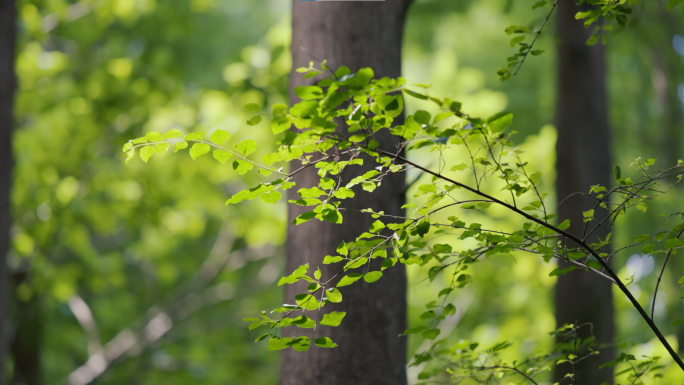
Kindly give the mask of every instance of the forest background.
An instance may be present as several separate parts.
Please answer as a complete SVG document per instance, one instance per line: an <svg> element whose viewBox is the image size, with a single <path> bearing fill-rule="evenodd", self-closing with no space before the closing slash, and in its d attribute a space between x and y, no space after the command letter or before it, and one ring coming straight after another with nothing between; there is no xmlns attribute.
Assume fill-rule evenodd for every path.
<svg viewBox="0 0 684 385"><path fill-rule="evenodd" d="M265 148L273 142L267 122L248 128L243 104L286 103L290 69L290 1L280 0L242 2L210 0L176 0L28 1L17 1L19 31L16 64L18 86L15 102L16 130L13 139L15 166L12 196L11 251L6 259L12 274L11 318L19 344L12 347L13 357L24 357L30 384L53 384L70 378L102 346L119 347L119 359L93 378L99 383L134 383L273 384L278 380L278 354L252 342L259 333L247 331L242 319L282 303L282 291L275 285L283 272L286 211L284 200L273 207L257 200L224 208L226 197L258 182L258 176L242 175L207 158L174 157L145 165L137 159L125 167L120 145L147 132L177 128L185 132L225 129L238 138L254 138ZM546 14L530 11L531 1L417 0L410 9L404 37L403 74L411 83L434 84L430 93L456 97L473 116L488 116L504 110L514 111L518 141L544 176L543 189L554 190L555 36L551 27L537 44L548 52L528 60L519 75L502 84L495 74L510 53L505 27L512 24L539 25ZM626 165L639 156L670 164L682 157L682 105L684 98L684 16L679 12L665 13L665 2L656 1L641 9L640 24L607 36L609 108L615 164ZM552 345L554 277L548 277L551 267L531 257L478 264L478 278L454 299L459 314L450 321L450 340L471 339L486 345L502 340L520 341L513 351L526 355ZM617 340L634 355L665 355L623 297L615 295ZM655 306L657 319L668 336L684 336L684 325L671 325L684 316L679 275L667 273ZM654 259L637 253L613 261L620 276L635 276L630 289L645 304L653 289ZM616 227L617 247L662 220L657 214L677 210L678 194L671 194L644 213L631 213ZM441 288L418 282L423 270L409 265L409 325L418 324L424 303ZM409 353L417 351L422 340L409 339ZM407 100L408 112L424 107L414 100ZM409 380L415 383L417 371L409 369ZM502 215L497 221L515 221L513 216Z"/></svg>

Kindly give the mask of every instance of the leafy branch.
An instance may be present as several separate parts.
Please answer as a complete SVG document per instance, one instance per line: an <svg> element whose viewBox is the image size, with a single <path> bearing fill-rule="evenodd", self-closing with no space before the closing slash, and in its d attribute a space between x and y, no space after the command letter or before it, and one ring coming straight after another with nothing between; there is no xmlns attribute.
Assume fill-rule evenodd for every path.
<svg viewBox="0 0 684 385"><path fill-rule="evenodd" d="M600 276L616 285L643 318L677 364L684 370L684 364L656 325L608 263L616 253L641 244L645 253L668 253L657 280L659 284L671 253L684 246L679 240L684 224L678 224L672 229L634 238L634 244L605 253L611 237L589 241L599 226L612 226L617 218L633 208L646 212L648 202L668 192L684 176L684 161L657 173L649 171L656 160L638 160L633 164L641 174L633 179L623 176L616 168L616 187L592 186L587 194L596 200L594 208L582 213L585 224L582 234L571 234L569 219L554 223L557 216L547 211L546 194L540 191L541 173L532 171L511 139L515 132L505 132L513 121L512 113L502 112L483 120L464 113L459 102L410 89L403 78L374 78L374 72L368 67L353 73L345 66L333 71L323 63L321 71L311 67L298 70L311 78L331 74L314 85L295 88L301 101L290 108L278 104L272 107L271 131L279 137L277 151L263 156L264 166L247 158L258 148L256 142L248 140L237 143L233 151L224 147L231 134L220 130L214 131L209 142L203 140L204 132L182 136L176 129L165 134L153 133L129 142L124 148L130 159L138 147L145 162L155 153L163 153L173 144L175 152L187 148L189 142L195 142L189 153L194 160L215 148L214 158L224 165L229 157L236 156L233 168L242 175L257 166L262 177L276 174L284 178L268 181L234 195L225 203L233 204L259 197L264 202L274 204L281 198L280 191L295 187L292 177L310 166L318 170L318 186L298 189L299 199L291 199L288 203L312 208L294 219L293 224L298 225L313 220L343 224L347 201L359 194L373 193L388 175L415 169L431 181L412 187L417 204L410 203L403 207L413 209L413 214L405 216L387 215L371 207L360 211L376 219L367 230L360 229L358 236L339 245L336 255L324 257L322 264L344 263L334 274L323 278L319 265L309 276L309 264L303 265L280 280L279 285L308 282L307 292L295 296L293 304L285 304L270 313L284 313L274 319L263 310L260 318L246 318L251 330L267 325L270 331L257 338L257 342L267 339L269 350L292 348L298 351L308 351L312 340L317 347L332 348L338 345L328 337L316 337L317 325L339 326L346 312L322 313L325 304L342 302L342 288L363 279L370 284L380 280L385 270L398 264L430 266L426 279L432 282L441 273L450 272L449 285L430 303L421 318L430 323L404 331L404 335L415 334L434 342L428 351L417 354L413 365L442 357L438 350L439 323L456 313L456 307L447 301L451 293L468 285L475 278L464 271L484 257L522 252L542 258L547 264L553 259L567 261L570 267L553 269L549 275L557 276L581 269ZM445 222L442 217L462 210L486 211L490 206L498 206L517 215L523 221L508 229L485 228L479 223L468 223L451 214ZM510 372L534 383L534 374L546 367L542 365L531 374L515 365L471 363L465 377L476 378ZM434 117L427 111L419 110L407 116L401 125L394 121L403 114L403 95L434 103L438 111ZM410 156L412 151L426 147L437 155L437 168L421 165ZM572 357L566 359L573 365L594 352L578 354L583 345L576 339L579 326L563 329L566 334L575 336ZM446 150L452 146L463 146L468 162L450 165ZM244 108L254 115L247 123L261 122L261 106L249 105ZM277 162L301 162L295 170L288 172L271 165ZM380 132L392 134L400 142L392 148L379 136ZM288 326L296 329L293 337L280 336L278 331ZM313 328L311 338L298 335L299 329ZM371 259L383 260L380 268L373 271ZM450 243L435 243L440 237L452 237ZM461 241L473 239L477 246L467 247ZM495 362L498 349L487 353ZM657 251L655 243L663 241L664 248ZM365 166L360 172L354 166ZM673 180L669 187L660 187ZM462 246L457 251L452 244Z"/></svg>

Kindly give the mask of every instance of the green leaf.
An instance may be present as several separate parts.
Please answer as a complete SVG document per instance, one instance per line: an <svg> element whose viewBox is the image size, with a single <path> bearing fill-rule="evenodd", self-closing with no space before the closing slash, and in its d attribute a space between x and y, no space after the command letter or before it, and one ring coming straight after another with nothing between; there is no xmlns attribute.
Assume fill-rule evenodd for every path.
<svg viewBox="0 0 684 385"><path fill-rule="evenodd" d="M547 4L547 1L540 1L536 3L535 3L532 7L533 10L537 8L541 7Z"/></svg>
<svg viewBox="0 0 684 385"><path fill-rule="evenodd" d="M430 228L430 224L429 219L425 218L415 226L415 229L417 233L421 238L428 233Z"/></svg>
<svg viewBox="0 0 684 385"><path fill-rule="evenodd" d="M438 188L434 185L430 184L423 184L418 187L417 191L414 195L414 197L417 197L425 194L432 193L436 193Z"/></svg>
<svg viewBox="0 0 684 385"><path fill-rule="evenodd" d="M340 245L336 248L337 253L346 256L348 255L348 247L347 245L343 240Z"/></svg>
<svg viewBox="0 0 684 385"><path fill-rule="evenodd" d="M525 34L520 36L514 37L510 42L510 46L513 47L517 44L525 40L526 38Z"/></svg>
<svg viewBox="0 0 684 385"><path fill-rule="evenodd" d="M347 312L340 312L334 311L332 312L324 315L320 323L322 325L335 327L340 325L342 320L345 316Z"/></svg>
<svg viewBox="0 0 684 385"><path fill-rule="evenodd" d="M566 274L570 272L579 268L578 266L574 266L574 265L566 268L560 269L557 268L552 271L549 274L549 276L558 276Z"/></svg>
<svg viewBox="0 0 684 385"><path fill-rule="evenodd" d="M423 100L427 100L428 98L426 95L420 94L413 91L407 89L403 89L404 92L413 97L419 99Z"/></svg>
<svg viewBox="0 0 684 385"><path fill-rule="evenodd" d="M317 283L312 283L308 285L307 290L307 291L312 292L314 292L320 289L321 287L321 285Z"/></svg>
<svg viewBox="0 0 684 385"><path fill-rule="evenodd" d="M308 199L290 200L287 202L295 204L302 206L307 206L318 205L322 203L319 199L311 198L306 198Z"/></svg>
<svg viewBox="0 0 684 385"><path fill-rule="evenodd" d="M146 137L142 137L129 141L133 144L143 144L148 142L148 139Z"/></svg>
<svg viewBox="0 0 684 385"><path fill-rule="evenodd" d="M278 191L271 191L273 192L261 194L260 198L261 200L266 203L273 204L277 203L281 198L281 193Z"/></svg>
<svg viewBox="0 0 684 385"><path fill-rule="evenodd" d="M647 210L647 205L643 202L639 202L636 207L641 211L645 213Z"/></svg>
<svg viewBox="0 0 684 385"><path fill-rule="evenodd" d="M471 276L467 274L460 274L456 281L458 284L458 286L456 287L462 288L467 284L473 281L472 276Z"/></svg>
<svg viewBox="0 0 684 385"><path fill-rule="evenodd" d="M268 166L269 166L279 160L279 157L277 153L269 153L262 156L262 161Z"/></svg>
<svg viewBox="0 0 684 385"><path fill-rule="evenodd" d="M326 294L327 298L330 302L337 303L341 302L342 300L342 296L341 292L337 289L335 288L331 288L333 289L328 289Z"/></svg>
<svg viewBox="0 0 684 385"><path fill-rule="evenodd" d="M315 345L322 348L333 348L339 346L333 342L329 337L320 337L315 340Z"/></svg>
<svg viewBox="0 0 684 385"><path fill-rule="evenodd" d="M362 273L350 273L341 279L339 283L337 284L337 288L350 285L355 282L359 280L363 275Z"/></svg>
<svg viewBox="0 0 684 385"><path fill-rule="evenodd" d="M644 245L641 250L643 254L649 254L654 250L655 246L655 244L650 243L645 245Z"/></svg>
<svg viewBox="0 0 684 385"><path fill-rule="evenodd" d="M319 186L323 189L328 190L334 188L336 181L330 178L321 178L319 181Z"/></svg>
<svg viewBox="0 0 684 385"><path fill-rule="evenodd" d="M621 171L620 167L616 165L617 166L614 166L613 170L616 181L617 180L621 179Z"/></svg>
<svg viewBox="0 0 684 385"><path fill-rule="evenodd" d="M163 136L163 138L168 140L169 139L179 138L182 137L182 134L180 130L176 129L174 129L167 131Z"/></svg>
<svg viewBox="0 0 684 385"><path fill-rule="evenodd" d="M160 155L164 153L169 149L170 145L169 143L159 143L153 146L156 153Z"/></svg>
<svg viewBox="0 0 684 385"><path fill-rule="evenodd" d="M191 140L202 140L203 137L205 133L203 132L198 132L194 133L191 133L186 135L184 138L186 141Z"/></svg>
<svg viewBox="0 0 684 385"><path fill-rule="evenodd" d="M283 115L287 113L287 109L288 109L287 105L286 105L282 103L275 103L272 107L272 113L275 115Z"/></svg>
<svg viewBox="0 0 684 385"><path fill-rule="evenodd" d="M231 135L227 132L223 130L217 129L217 130L213 132L210 138L211 141L219 145L223 145L226 141L230 139ZM221 162L224 163L226 162Z"/></svg>
<svg viewBox="0 0 684 385"><path fill-rule="evenodd" d="M565 220L557 226L560 230L565 230L569 228L571 224L571 221L568 219Z"/></svg>
<svg viewBox="0 0 684 385"><path fill-rule="evenodd" d="M251 139L246 140L242 141L236 145L236 147L245 157L255 151L257 147L257 145L255 141Z"/></svg>
<svg viewBox="0 0 684 385"><path fill-rule="evenodd" d="M249 171L253 168L253 164L247 161L241 160L237 160L233 162L233 169L237 171L240 175L243 175Z"/></svg>
<svg viewBox="0 0 684 385"><path fill-rule="evenodd" d="M291 127L291 123L289 119L285 117L277 117L279 118L274 118L271 122L271 128L274 135L283 132L287 130Z"/></svg>
<svg viewBox="0 0 684 385"><path fill-rule="evenodd" d="M530 33L530 32L529 28L523 26L517 25L511 25L505 29L505 32L510 35L514 33Z"/></svg>
<svg viewBox="0 0 684 385"><path fill-rule="evenodd" d="M427 331L422 332L422 336L426 338L427 339L434 340L441 332L441 330L436 328L432 328L434 329L425 330Z"/></svg>
<svg viewBox="0 0 684 385"><path fill-rule="evenodd" d="M341 78L346 75L350 74L351 72L349 68L345 66L340 66L335 73L335 75L338 79Z"/></svg>
<svg viewBox="0 0 684 385"><path fill-rule="evenodd" d="M361 267L367 263L368 259L369 258L363 257L359 258L349 261L344 267L345 270L353 269Z"/></svg>
<svg viewBox="0 0 684 385"><path fill-rule="evenodd" d="M315 186L316 187L308 188L303 188L298 190L298 194L303 198L316 198L322 195L327 195L327 193L319 188Z"/></svg>
<svg viewBox="0 0 684 385"><path fill-rule="evenodd" d="M535 173L534 173L529 176L530 181L535 185L538 185L542 174L539 172Z"/></svg>
<svg viewBox="0 0 684 385"><path fill-rule="evenodd" d="M269 341L268 350L280 350L285 349L289 346L288 345L292 340L292 338L288 337L284 338L280 338L276 336L269 338Z"/></svg>
<svg viewBox="0 0 684 385"><path fill-rule="evenodd" d="M272 191L279 185L275 184L259 184L259 185L250 189L243 190L232 196L226 203L226 205L238 203L244 200L250 200L254 199L258 197L262 194ZM281 189L283 185L281 185Z"/></svg>
<svg viewBox="0 0 684 385"><path fill-rule="evenodd" d="M455 115L453 112L443 112L438 114L434 117L432 125L433 124L434 125L446 119Z"/></svg>
<svg viewBox="0 0 684 385"><path fill-rule="evenodd" d="M206 144L202 143L195 143L191 149L190 149L189 153L192 159L195 160L201 156L209 152L210 150L210 146Z"/></svg>
<svg viewBox="0 0 684 385"><path fill-rule="evenodd" d="M319 267L317 267L317 269L314 274L314 278L317 280L319 280L321 276L321 271Z"/></svg>
<svg viewBox="0 0 684 385"><path fill-rule="evenodd" d="M150 132L146 134L146 138L151 142L162 142L164 141L164 137L158 132Z"/></svg>
<svg viewBox="0 0 684 385"><path fill-rule="evenodd" d="M345 187L340 187L339 189L335 191L334 196L339 199L354 198L355 194L352 190Z"/></svg>
<svg viewBox="0 0 684 385"><path fill-rule="evenodd" d="M383 273L379 271L374 271L366 274L363 277L366 282L371 283L375 282L380 279L383 275Z"/></svg>
<svg viewBox="0 0 684 385"><path fill-rule="evenodd" d="M343 223L343 217L341 213L337 210L335 209L325 209L321 215L322 219L331 223L339 224Z"/></svg>
<svg viewBox="0 0 684 385"><path fill-rule="evenodd" d="M308 281L312 280L306 275L308 271L309 265L307 262L307 264L299 266L293 273L288 276L281 278L277 286L281 286L285 284L292 284L297 282L300 278Z"/></svg>
<svg viewBox="0 0 684 385"><path fill-rule="evenodd" d="M232 155L230 152L223 150L214 150L212 154L214 158L223 164L227 163L226 162Z"/></svg>
<svg viewBox="0 0 684 385"><path fill-rule="evenodd" d="M258 124L262 121L262 119L261 115L257 115L246 121L248 122L246 122L248 126L254 126Z"/></svg>
<svg viewBox="0 0 684 385"><path fill-rule="evenodd" d="M315 212L311 211L312 212L307 212L300 215L293 220L292 224L298 225L306 222L313 218L317 215Z"/></svg>
<svg viewBox="0 0 684 385"><path fill-rule="evenodd" d="M444 253L448 253L449 255L452 251L452 246L447 244L435 244L432 248L434 253L439 254Z"/></svg>
<svg viewBox="0 0 684 385"><path fill-rule="evenodd" d="M269 333L265 333L267 334L264 334L258 337L255 341L255 342L259 342L263 340L269 336L271 336L271 334Z"/></svg>
<svg viewBox="0 0 684 385"><path fill-rule="evenodd" d="M421 124L423 124L428 125L431 119L431 114L428 112L423 110L419 110L415 112L413 116L415 121Z"/></svg>
<svg viewBox="0 0 684 385"><path fill-rule="evenodd" d="M378 233L383 229L386 227L380 220L376 220L371 226L369 230L372 233Z"/></svg>
<svg viewBox="0 0 684 385"><path fill-rule="evenodd" d="M310 340L307 336L303 336L295 339L288 344L289 346L293 348L293 350L301 352L305 351L309 351L308 350L310 346Z"/></svg>
<svg viewBox="0 0 684 385"><path fill-rule="evenodd" d="M249 113L256 113L260 112L261 108L261 107L259 104L255 103L249 103L243 107L246 112Z"/></svg>
<svg viewBox="0 0 684 385"><path fill-rule="evenodd" d="M153 146L145 146L140 149L140 157L146 164L149 159L155 152Z"/></svg>
<svg viewBox="0 0 684 385"><path fill-rule="evenodd" d="M419 318L422 320L426 320L432 318L434 318L436 315L435 311L431 310L429 310L421 314Z"/></svg>
<svg viewBox="0 0 684 385"><path fill-rule="evenodd" d="M174 153L182 149L184 149L188 147L188 143L184 141L173 143Z"/></svg>
<svg viewBox="0 0 684 385"><path fill-rule="evenodd" d="M125 165L126 164L135 156L135 149L131 149L131 150L127 152L127 157L125 161Z"/></svg>
<svg viewBox="0 0 684 385"><path fill-rule="evenodd" d="M295 87L294 92L300 99L305 100L321 99L324 96L322 88L317 86L301 86L299 87Z"/></svg>
<svg viewBox="0 0 684 385"><path fill-rule="evenodd" d="M370 68L362 68L357 72L356 77L357 81L362 85L366 85L374 76L374 71Z"/></svg>
<svg viewBox="0 0 684 385"><path fill-rule="evenodd" d="M450 171L461 171L465 170L468 166L464 163L461 163L461 164L454 166L451 167Z"/></svg>
<svg viewBox="0 0 684 385"><path fill-rule="evenodd" d="M378 100L378 104L380 108L384 111L386 115L392 118L399 116L402 112L404 107L403 102L401 95L384 95Z"/></svg>
<svg viewBox="0 0 684 385"><path fill-rule="evenodd" d="M666 240L664 245L665 249L670 249L679 247L682 243L679 239L675 238L671 238Z"/></svg>
<svg viewBox="0 0 684 385"><path fill-rule="evenodd" d="M633 355L624 353L621 353L619 357L612 361L610 361L599 366L599 369L603 369L605 367L613 367L619 363L630 361L635 361L636 359Z"/></svg>
<svg viewBox="0 0 684 385"><path fill-rule="evenodd" d="M339 256L326 256L323 261L323 262L321 263L326 264L336 263L344 260L344 258Z"/></svg>
<svg viewBox="0 0 684 385"><path fill-rule="evenodd" d="M261 326L262 326L261 322L257 322L250 324L248 328L250 331L255 329Z"/></svg>
<svg viewBox="0 0 684 385"><path fill-rule="evenodd" d="M491 131L495 133L496 132L500 132L504 130L504 129L512 124L513 114L509 112L501 112L492 116L487 119L487 124Z"/></svg>

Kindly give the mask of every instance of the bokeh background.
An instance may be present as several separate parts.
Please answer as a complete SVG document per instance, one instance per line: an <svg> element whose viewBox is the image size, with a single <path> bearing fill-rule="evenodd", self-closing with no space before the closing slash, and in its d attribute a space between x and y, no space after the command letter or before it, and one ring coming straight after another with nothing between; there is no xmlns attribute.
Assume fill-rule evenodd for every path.
<svg viewBox="0 0 684 385"><path fill-rule="evenodd" d="M224 207L225 199L235 192L259 182L258 174L240 175L206 157L193 162L187 154L165 154L145 164L137 158L125 166L122 144L149 131L229 131L236 139L255 138L264 154L275 146L267 122L248 128L242 105L286 103L290 68L290 0L19 0L18 7L20 30L17 58L16 131L14 139L16 166L12 200L12 249L7 260L13 273L12 316L16 347L45 384L277 384L279 355L252 341L261 333L249 332L241 319L282 304L282 291L275 284L283 272L286 210L284 201L272 206L257 200ZM531 10L532 0L416 0L410 11L405 32L403 67L408 82L433 84L432 93L462 101L464 109L483 118L503 110L513 111L517 139L533 166L544 173L543 189L553 193L554 172L555 40L552 24L537 44L547 52L526 62L519 75L502 84L495 75L512 51L504 28L510 24L539 25L546 14ZM684 17L680 12L665 13L663 1L654 1L639 9L640 24L608 36L609 100L615 162L625 169L635 157L660 158L659 165L670 164L683 157ZM552 267L532 257L493 257L473 267L476 280L454 298L460 312L446 326L453 340L467 339L487 344L502 340L517 341L509 354L531 354L552 345L548 332L554 329ZM676 259L666 275L656 307L657 320L673 342L684 337L683 325L670 325L684 316L678 275L684 264ZM637 354L658 355L660 347L622 296L615 295L620 346ZM659 259L628 253L614 260L622 277L635 276L630 288L643 304L649 303ZM616 228L617 246L661 223L660 215L681 206L680 190L646 212L627 215ZM421 281L425 271L416 265L409 267L410 324L418 324L425 303L443 287ZM504 224L516 219L503 212L481 220ZM430 107L409 99L408 111ZM410 353L420 348L421 340L409 340ZM420 370L409 369L413 382ZM103 351L111 365L97 355Z"/></svg>

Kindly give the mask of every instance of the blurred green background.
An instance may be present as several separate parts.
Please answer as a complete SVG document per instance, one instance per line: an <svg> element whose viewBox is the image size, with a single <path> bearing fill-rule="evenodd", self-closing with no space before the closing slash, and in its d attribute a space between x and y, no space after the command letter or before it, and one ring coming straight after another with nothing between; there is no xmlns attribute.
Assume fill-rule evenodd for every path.
<svg viewBox="0 0 684 385"><path fill-rule="evenodd" d="M122 144L149 131L228 131L237 139L257 139L264 154L274 146L267 122L247 128L242 105L253 102L268 105L286 102L290 67L290 0L225 1L221 0L19 0L20 33L17 59L16 132L14 138L16 166L13 194L13 248L8 258L14 281L13 321L19 338L40 354L37 363L43 383L160 384L277 384L279 355L253 342L258 333L248 331L241 319L283 302L276 280L283 273L286 207L283 201L273 207L258 200L224 207L226 197L260 180L257 174L240 175L206 157L194 162L189 157L167 154L144 165L138 158L125 165ZM555 38L552 24L537 44L548 52L527 62L519 75L503 84L495 76L511 52L504 29L509 24L539 25L546 14L530 10L533 0L416 0L410 11L405 33L403 68L409 82L434 84L431 93L460 100L472 115L486 116L508 109L516 115L513 129L533 166L544 173L543 188L552 193L554 173ZM684 15L664 12L659 0L640 10L640 25L608 36L610 107L615 163L626 167L636 156L670 162L682 157L682 99L684 95ZM517 342L510 354L531 354L552 344L547 333L554 328L551 267L529 256L492 258L474 267L475 281L454 299L459 311L449 325L452 340L468 339L487 344L506 339ZM639 354L659 354L649 331L621 295L615 295L620 339L626 348ZM614 261L622 276L636 275L630 290L648 305L659 260L628 253ZM673 341L684 333L671 323L684 315L678 276L667 272L656 307L657 320ZM676 210L682 192L674 193L646 213L630 214L617 225L617 247L662 222L658 214ZM420 282L425 272L415 265L409 267L410 322L417 324L424 304L443 287ZM494 215L480 220L498 223L516 220L508 214L490 210ZM408 109L429 108L415 100L408 100ZM410 352L416 352L422 341L410 340ZM409 369L409 378L415 379L420 370ZM103 349L110 364L98 356ZM675 260L679 272L684 263Z"/></svg>

